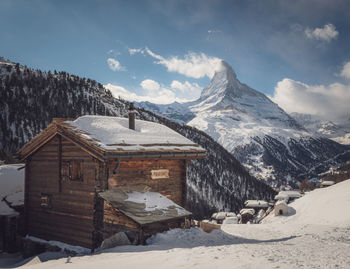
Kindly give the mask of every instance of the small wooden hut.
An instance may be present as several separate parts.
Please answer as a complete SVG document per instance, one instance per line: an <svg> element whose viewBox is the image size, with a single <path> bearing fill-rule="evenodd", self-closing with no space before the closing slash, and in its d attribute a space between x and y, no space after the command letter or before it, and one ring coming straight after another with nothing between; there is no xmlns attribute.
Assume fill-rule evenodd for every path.
<svg viewBox="0 0 350 269"><path fill-rule="evenodd" d="M146 236L175 227L179 227L191 213L184 209L186 202L186 166L189 160L205 157L205 150L196 144L163 125L134 119L133 111L131 111L128 118L97 116L82 116L75 120L63 119L56 119L44 130L20 150L20 157L25 163L25 211L27 234L42 239L59 241L92 249L98 248L104 240L119 232L125 232L132 243L143 243Z"/></svg>

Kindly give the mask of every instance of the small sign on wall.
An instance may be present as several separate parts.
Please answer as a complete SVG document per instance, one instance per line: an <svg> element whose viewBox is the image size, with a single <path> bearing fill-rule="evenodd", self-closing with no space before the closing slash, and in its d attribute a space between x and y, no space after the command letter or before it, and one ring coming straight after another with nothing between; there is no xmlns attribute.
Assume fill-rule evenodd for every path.
<svg viewBox="0 0 350 269"><path fill-rule="evenodd" d="M167 169L160 169L158 170L151 170L151 177L152 179L169 178L169 170Z"/></svg>

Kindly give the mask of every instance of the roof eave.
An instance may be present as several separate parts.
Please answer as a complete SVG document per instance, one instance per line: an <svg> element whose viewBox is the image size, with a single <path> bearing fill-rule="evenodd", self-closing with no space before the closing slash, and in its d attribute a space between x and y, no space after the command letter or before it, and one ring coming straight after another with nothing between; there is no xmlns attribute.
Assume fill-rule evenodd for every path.
<svg viewBox="0 0 350 269"><path fill-rule="evenodd" d="M121 158L175 158L196 159L205 158L206 156L206 151L197 151L195 152L191 151L187 152L185 151L179 152L173 151L175 152L169 151L162 152L160 151L106 151L103 157L108 160L110 159Z"/></svg>
<svg viewBox="0 0 350 269"><path fill-rule="evenodd" d="M142 227L152 224L164 222L167 222L176 220L185 218L193 215L190 211L188 214L184 214L180 216L175 217L171 217L161 220L154 221L145 223L139 223L139 222L135 220L133 220L137 223Z"/></svg>

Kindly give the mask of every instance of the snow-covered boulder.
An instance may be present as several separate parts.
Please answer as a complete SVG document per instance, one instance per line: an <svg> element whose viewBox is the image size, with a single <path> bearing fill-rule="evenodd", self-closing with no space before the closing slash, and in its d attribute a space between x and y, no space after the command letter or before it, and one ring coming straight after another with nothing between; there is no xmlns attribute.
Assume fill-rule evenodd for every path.
<svg viewBox="0 0 350 269"><path fill-rule="evenodd" d="M131 245L131 243L129 239L125 233L123 232L119 232L108 238L103 241L99 249L100 250L102 250L115 247L117 246L126 245Z"/></svg>
<svg viewBox="0 0 350 269"><path fill-rule="evenodd" d="M218 212L215 219L221 221L219 220L224 220L226 216L226 212Z"/></svg>
<svg viewBox="0 0 350 269"><path fill-rule="evenodd" d="M237 217L237 215L233 212L228 212L226 215L226 217Z"/></svg>

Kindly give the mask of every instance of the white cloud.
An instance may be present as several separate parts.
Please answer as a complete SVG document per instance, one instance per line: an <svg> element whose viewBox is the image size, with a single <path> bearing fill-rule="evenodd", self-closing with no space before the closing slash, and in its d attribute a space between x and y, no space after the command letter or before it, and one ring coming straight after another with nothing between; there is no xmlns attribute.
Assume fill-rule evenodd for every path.
<svg viewBox="0 0 350 269"><path fill-rule="evenodd" d="M155 81L150 79L145 79L147 80L143 80L140 85L141 85L142 88L148 91L157 91L161 88L160 87L159 83Z"/></svg>
<svg viewBox="0 0 350 269"><path fill-rule="evenodd" d="M114 55L121 55L121 53L112 49L108 51L107 54Z"/></svg>
<svg viewBox="0 0 350 269"><path fill-rule="evenodd" d="M329 120L336 120L343 117L350 117L350 112L349 108L350 100L350 85L346 85L339 83L334 83L328 86L321 85L311 86L300 82L285 78L276 85L274 95L271 99L289 113L294 112L318 115Z"/></svg>
<svg viewBox="0 0 350 269"><path fill-rule="evenodd" d="M130 55L135 55L133 54L139 53L143 54L144 52L144 50L142 49L129 48L128 50Z"/></svg>
<svg viewBox="0 0 350 269"><path fill-rule="evenodd" d="M121 66L120 62L117 60L113 58L108 58L107 61L109 68L114 71L124 71L126 70L125 67Z"/></svg>
<svg viewBox="0 0 350 269"><path fill-rule="evenodd" d="M312 29L310 28L306 28L305 31L306 36L310 39L314 39L324 41L330 42L333 39L337 38L337 37L339 34L339 32L338 32L333 24L327 24L322 28L318 28Z"/></svg>
<svg viewBox="0 0 350 269"><path fill-rule="evenodd" d="M176 72L185 76L198 79L206 76L211 79L216 71L220 68L222 60L216 57L207 56L206 54L202 53L197 53L191 52L187 54L182 58L175 56L168 58L164 58L164 57L153 52L147 47L144 49L129 49L129 53L132 55L136 53L145 53L158 60L154 63L163 65L167 68L169 72Z"/></svg>
<svg viewBox="0 0 350 269"><path fill-rule="evenodd" d="M183 83L179 81L175 80L171 83L170 87L175 90L179 90L182 93L189 97L189 98L194 100L195 99L199 98L200 94L202 90L202 86L201 88L197 83L191 83L187 81L186 81Z"/></svg>
<svg viewBox="0 0 350 269"><path fill-rule="evenodd" d="M208 32L207 30L208 34L212 34L221 33L223 32L220 30L208 30Z"/></svg>
<svg viewBox="0 0 350 269"><path fill-rule="evenodd" d="M142 90L142 95L137 94L133 92L127 91L124 87L117 85L111 84L111 83L104 85L107 89L109 89L114 97L117 98L121 97L123 99L130 101L134 101L138 102L147 101L157 104L169 104L174 102L178 102L182 103L194 100L196 98L188 99L188 96L193 96L193 92L187 93L183 95L187 97L185 98L178 97L175 92L178 90L190 91L196 89L197 85L199 87L196 83L192 84L188 82L182 83L177 81L177 82L171 84L176 86L174 87L170 86L170 88L162 85L155 81L150 79L146 79L140 83ZM198 98L197 96L194 97Z"/></svg>
<svg viewBox="0 0 350 269"><path fill-rule="evenodd" d="M111 91L112 95L116 98L120 98L131 101L135 101L139 102L144 101L141 97L136 94L129 91L124 88L124 87L109 83L103 86L105 87L105 88Z"/></svg>
<svg viewBox="0 0 350 269"><path fill-rule="evenodd" d="M340 76L344 77L345 78L350 79L350 62L346 62L348 63L345 63L343 69L340 74Z"/></svg>

